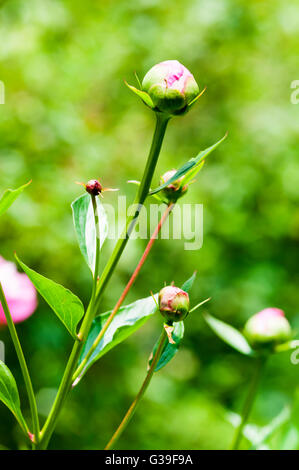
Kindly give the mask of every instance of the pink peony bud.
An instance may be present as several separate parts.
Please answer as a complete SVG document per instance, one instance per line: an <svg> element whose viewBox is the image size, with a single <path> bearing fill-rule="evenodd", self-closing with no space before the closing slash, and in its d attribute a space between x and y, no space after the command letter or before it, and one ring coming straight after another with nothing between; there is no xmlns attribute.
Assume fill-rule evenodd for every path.
<svg viewBox="0 0 299 470"><path fill-rule="evenodd" d="M92 180L88 181L85 187L87 192L95 196L100 195L103 189L103 188L99 181L97 180Z"/></svg>
<svg viewBox="0 0 299 470"><path fill-rule="evenodd" d="M199 96L199 88L193 76L188 69L176 60L168 60L158 64L151 68L144 78L142 84L142 90L146 92L150 97L154 105L154 109L163 113L170 114L180 114L187 110L189 104Z"/></svg>
<svg viewBox="0 0 299 470"><path fill-rule="evenodd" d="M189 298L188 293L177 287L171 285L165 287L160 291L159 296L159 308L161 313L167 320L171 322L175 322L182 321L186 317L189 312Z"/></svg>
<svg viewBox="0 0 299 470"><path fill-rule="evenodd" d="M33 314L37 306L37 297L35 288L25 273L19 273L14 263L6 261L5 259L0 256L0 280L12 318L15 323L21 322ZM0 324L6 324L6 320L1 303L0 305Z"/></svg>
<svg viewBox="0 0 299 470"><path fill-rule="evenodd" d="M291 327L282 310L275 308L267 308L252 316L247 322L244 329L244 333L251 345L255 347L281 344L289 340L291 335Z"/></svg>
<svg viewBox="0 0 299 470"><path fill-rule="evenodd" d="M188 186L186 185L182 185L182 183L183 177L180 178L174 181L163 189L163 193L166 198L167 198L169 202L174 202L182 196L187 192ZM161 176L160 181L160 185L164 184L165 183L171 178L174 176L177 170L173 169L168 171Z"/></svg>

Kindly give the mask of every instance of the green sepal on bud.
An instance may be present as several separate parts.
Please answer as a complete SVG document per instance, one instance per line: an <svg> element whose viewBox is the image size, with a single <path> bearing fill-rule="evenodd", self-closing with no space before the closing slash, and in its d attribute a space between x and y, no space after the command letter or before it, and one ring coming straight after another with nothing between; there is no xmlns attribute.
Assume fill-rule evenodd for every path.
<svg viewBox="0 0 299 470"><path fill-rule="evenodd" d="M140 97L145 104L156 112L160 112L169 116L180 115L185 114L189 109L198 99L204 91L200 93L199 88L193 76L190 71L176 60L168 60L155 65L149 70L142 81L141 89L136 88L126 83L131 90Z"/></svg>
<svg viewBox="0 0 299 470"><path fill-rule="evenodd" d="M244 330L244 334L251 346L255 349L273 349L278 345L285 343L291 339L291 327L282 310L275 308L267 308L252 316L245 325Z"/></svg>
<svg viewBox="0 0 299 470"><path fill-rule="evenodd" d="M183 321L189 313L189 297L188 293L177 287L171 285L169 286L163 287L159 293L159 309L161 313L168 322L174 322Z"/></svg>

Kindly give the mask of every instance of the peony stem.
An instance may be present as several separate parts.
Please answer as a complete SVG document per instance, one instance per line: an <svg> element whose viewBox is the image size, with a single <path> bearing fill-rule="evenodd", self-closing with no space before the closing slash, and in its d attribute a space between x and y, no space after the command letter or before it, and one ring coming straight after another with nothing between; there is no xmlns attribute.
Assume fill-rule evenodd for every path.
<svg viewBox="0 0 299 470"><path fill-rule="evenodd" d="M80 330L78 334L78 338L82 341L86 339L88 333L93 319L94 314L93 314L96 297L96 293L98 281L99 272L100 256L100 230L98 212L97 204L96 200L96 196L91 195L94 217L95 221L96 235L96 253L94 274L92 292L90 301L90 305L92 305L92 308L89 308L83 320Z"/></svg>
<svg viewBox="0 0 299 470"><path fill-rule="evenodd" d="M126 286L121 295L105 324L86 355L75 372L72 380L74 381L79 378L90 358L100 342L116 314L123 303L128 293L139 273L150 252L151 249L160 231L163 224L174 207L174 203L168 205L160 220L151 237L139 262L129 281Z"/></svg>
<svg viewBox="0 0 299 470"><path fill-rule="evenodd" d="M96 254L95 263L94 278L93 283L92 298L96 296L97 283L99 275L100 255L100 229L98 211L96 196L92 195L91 196L95 221L96 235Z"/></svg>
<svg viewBox="0 0 299 470"><path fill-rule="evenodd" d="M96 199L95 195L91 195L96 231L96 252L95 267L92 292L90 301L83 321L78 334L78 339L81 341L77 341L74 345L65 370L57 395L49 415L41 432L41 441L40 448L44 449L47 448L49 441L53 432L62 407L71 387L73 373L79 359L84 340L88 334L92 320L96 296L95 297L96 291L99 267L100 253L100 235L99 220Z"/></svg>
<svg viewBox="0 0 299 470"><path fill-rule="evenodd" d="M165 329L163 328L162 334L161 334L157 349L145 379L135 399L131 405L122 421L105 448L105 450L110 450L114 445L126 428L134 414L136 409L149 385L162 352L166 341L167 341L167 335Z"/></svg>
<svg viewBox="0 0 299 470"><path fill-rule="evenodd" d="M129 238L130 234L136 223L142 206L148 194L153 175L160 152L169 117L156 112L156 126L151 147L143 177L135 201L138 205L135 215L127 218L125 231L118 241L111 256L97 285L95 295L92 296L79 332L77 338L81 341L76 341L74 345L70 356L55 400L49 415L40 434L41 438L40 448L46 449L55 427L59 415L66 398L71 388L73 375L81 353L84 342L90 329L93 318L99 306L99 301L102 294L110 279ZM97 215L95 212L95 221L97 224ZM94 282L98 281L95 275Z"/></svg>
<svg viewBox="0 0 299 470"><path fill-rule="evenodd" d="M243 409L240 423L237 428L231 446L231 450L237 450L239 446L242 436L242 432L246 423L248 419L255 399L258 386L261 375L265 361L265 357L261 357L257 359L256 366L252 380L247 397L245 401Z"/></svg>
<svg viewBox="0 0 299 470"><path fill-rule="evenodd" d="M32 442L34 449L37 443L38 444L40 428L37 408L36 401L32 384L30 376L24 355L10 311L6 301L5 295L2 286L0 282L0 299L6 319L9 330L16 352L22 372L28 396L31 413L33 430L33 436L26 430L27 434Z"/></svg>
<svg viewBox="0 0 299 470"><path fill-rule="evenodd" d="M170 118L164 114L156 113L156 126L146 166L141 183L138 190L134 203L137 207L135 214L127 217L125 230L120 237L108 262L103 272L97 288L95 311L98 310L101 297L111 277L121 255L135 226L143 204L148 194L155 168L157 163L161 148L167 125Z"/></svg>

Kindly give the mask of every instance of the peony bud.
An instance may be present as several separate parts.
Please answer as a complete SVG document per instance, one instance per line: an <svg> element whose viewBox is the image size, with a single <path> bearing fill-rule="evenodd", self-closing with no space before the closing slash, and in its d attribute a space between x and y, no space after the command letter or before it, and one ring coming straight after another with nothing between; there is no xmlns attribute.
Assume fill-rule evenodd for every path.
<svg viewBox="0 0 299 470"><path fill-rule="evenodd" d="M252 316L245 325L244 333L250 343L254 347L271 346L283 343L289 340L291 335L291 327L282 310L275 308L267 308Z"/></svg>
<svg viewBox="0 0 299 470"><path fill-rule="evenodd" d="M185 319L189 312L189 298L188 293L177 287L171 285L165 287L160 291L159 296L159 309L162 314L168 321L172 322L176 322L181 321Z"/></svg>
<svg viewBox="0 0 299 470"><path fill-rule="evenodd" d="M187 110L189 105L199 96L199 88L193 76L186 67L185 67L176 60L168 60L158 64L151 68L144 78L142 84L142 91L146 92L149 95L154 106L154 110L168 114L181 114Z"/></svg>
<svg viewBox="0 0 299 470"><path fill-rule="evenodd" d="M87 192L95 196L96 196L102 193L103 188L99 181L97 180L89 180L85 187Z"/></svg>
<svg viewBox="0 0 299 470"><path fill-rule="evenodd" d="M183 177L180 178L174 181L163 189L163 193L169 202L174 202L181 197L186 193L188 189L188 185L182 185L182 183ZM177 170L173 169L168 171L161 176L160 181L160 185L162 185L168 181L168 180L174 176Z"/></svg>
<svg viewBox="0 0 299 470"><path fill-rule="evenodd" d="M7 261L0 256L0 279L9 309L14 323L21 322L33 314L37 306L37 297L35 288L29 279L26 274L18 272L14 263ZM6 324L6 320L1 303L0 306L0 324Z"/></svg>

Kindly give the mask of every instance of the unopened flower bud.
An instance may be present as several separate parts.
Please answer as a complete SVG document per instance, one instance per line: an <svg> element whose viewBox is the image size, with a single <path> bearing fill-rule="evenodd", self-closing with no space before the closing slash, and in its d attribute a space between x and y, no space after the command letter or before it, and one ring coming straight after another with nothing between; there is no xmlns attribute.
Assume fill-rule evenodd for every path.
<svg viewBox="0 0 299 470"><path fill-rule="evenodd" d="M168 321L172 322L176 322L181 321L185 319L189 312L189 298L188 293L177 287L171 285L165 287L160 291L159 296L159 309L162 314Z"/></svg>
<svg viewBox="0 0 299 470"><path fill-rule="evenodd" d="M144 78L142 84L142 90L146 92L150 97L154 105L154 109L163 113L170 114L181 114L187 110L189 104L199 96L199 88L193 76L188 69L176 60L168 60L158 64L151 68Z"/></svg>
<svg viewBox="0 0 299 470"><path fill-rule="evenodd" d="M163 189L163 193L166 198L171 202L175 202L175 201L186 193L188 189L188 186L182 184L183 177L181 177L168 185ZM161 176L160 181L160 185L164 184L174 176L177 170L173 169L168 171Z"/></svg>
<svg viewBox="0 0 299 470"><path fill-rule="evenodd" d="M245 325L244 333L251 345L256 348L264 346L273 346L289 341L291 334L291 327L282 310L275 308L267 308L252 316Z"/></svg>
<svg viewBox="0 0 299 470"><path fill-rule="evenodd" d="M99 181L97 180L89 180L85 187L87 192L95 196L96 196L102 193L103 188Z"/></svg>

